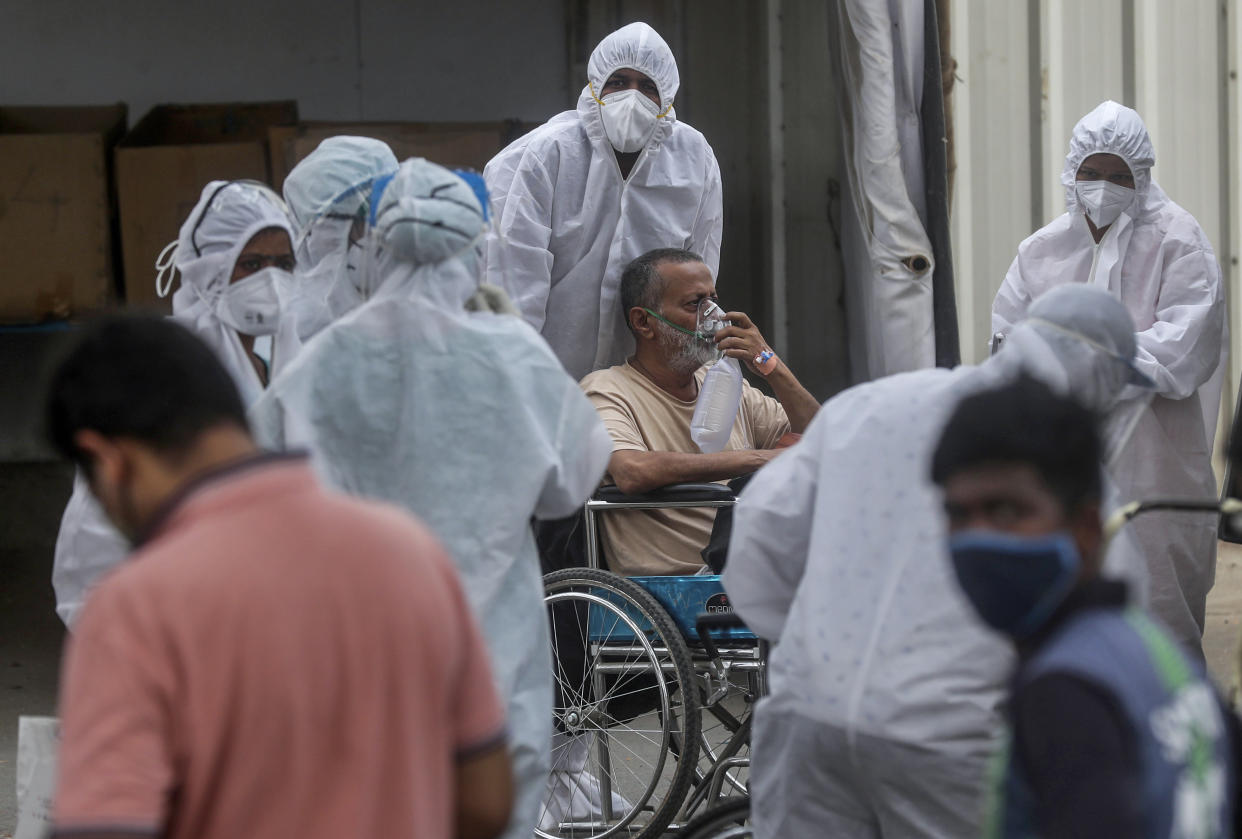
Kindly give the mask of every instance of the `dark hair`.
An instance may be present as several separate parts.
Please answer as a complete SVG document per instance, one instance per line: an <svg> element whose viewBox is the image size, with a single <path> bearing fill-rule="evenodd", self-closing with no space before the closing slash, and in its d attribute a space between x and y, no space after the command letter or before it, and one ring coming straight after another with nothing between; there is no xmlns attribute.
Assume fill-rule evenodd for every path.
<svg viewBox="0 0 1242 839"><path fill-rule="evenodd" d="M247 429L245 410L232 378L209 347L187 329L164 317L132 316L108 316L86 326L50 374L46 387L46 432L54 449L89 472L89 463L73 440L78 431L88 429L110 438L127 437L141 442L173 460L188 450L203 431L226 423Z"/></svg>
<svg viewBox="0 0 1242 839"><path fill-rule="evenodd" d="M1100 499L1102 445L1095 415L1072 398L1059 396L1039 381L1024 375L1015 382L974 394L962 400L949 418L932 458L931 477L936 484L942 485L953 475L965 469L988 463L1022 463L1034 467L1052 493L1058 497L1066 512L1072 512L1085 502Z"/></svg>
<svg viewBox="0 0 1242 839"><path fill-rule="evenodd" d="M643 307L658 311L664 289L664 282L658 270L659 265L666 262L675 264L693 262L702 262L701 256L684 248L659 248L647 252L631 261L624 269L621 279L621 301L622 315L628 328L632 330L629 319L629 311L635 307Z"/></svg>

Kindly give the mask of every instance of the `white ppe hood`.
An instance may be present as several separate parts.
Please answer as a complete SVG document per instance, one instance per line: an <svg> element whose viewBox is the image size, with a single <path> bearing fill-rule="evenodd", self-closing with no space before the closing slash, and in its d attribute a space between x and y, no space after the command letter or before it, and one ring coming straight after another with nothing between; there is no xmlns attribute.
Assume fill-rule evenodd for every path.
<svg viewBox="0 0 1242 839"><path fill-rule="evenodd" d="M288 174L283 187L285 199L300 229L297 240L298 286L305 302L299 311L298 333L304 341L363 301L353 281L359 254L349 241L355 218L366 213L372 186L376 178L394 173L399 163L390 148L383 142L368 137L338 136L326 139Z"/></svg>

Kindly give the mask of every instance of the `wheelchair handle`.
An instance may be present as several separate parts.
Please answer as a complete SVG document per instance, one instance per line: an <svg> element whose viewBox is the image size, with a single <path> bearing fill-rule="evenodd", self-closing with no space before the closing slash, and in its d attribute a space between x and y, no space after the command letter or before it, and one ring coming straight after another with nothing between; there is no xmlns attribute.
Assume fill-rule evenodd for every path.
<svg viewBox="0 0 1242 839"><path fill-rule="evenodd" d="M711 634L711 630L740 629L745 628L745 624L739 615L732 612L725 613L701 613L696 616L695 626L700 640L711 660L720 660L719 650Z"/></svg>
<svg viewBox="0 0 1242 839"><path fill-rule="evenodd" d="M1104 532L1106 541L1111 541L1126 523L1141 514L1153 511L1214 512L1227 516L1237 516L1242 513L1242 501L1233 498L1217 499L1193 499L1178 498L1174 499L1159 499L1131 502L1117 509L1104 523Z"/></svg>

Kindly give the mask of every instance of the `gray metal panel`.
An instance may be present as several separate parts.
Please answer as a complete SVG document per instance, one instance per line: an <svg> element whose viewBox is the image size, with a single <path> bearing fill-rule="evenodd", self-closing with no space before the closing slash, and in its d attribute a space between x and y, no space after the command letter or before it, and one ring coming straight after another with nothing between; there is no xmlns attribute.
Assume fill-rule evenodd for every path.
<svg viewBox="0 0 1242 839"><path fill-rule="evenodd" d="M954 51L961 81L954 90L957 170L951 220L962 358L965 363L976 363L987 355L991 302L1021 240L1032 231L1031 168L1039 168L1033 157L1032 135L1039 127L1033 124L1030 96L1030 36L1026 3L996 3L989 0L955 0L951 6Z"/></svg>
<svg viewBox="0 0 1242 839"><path fill-rule="evenodd" d="M788 361L806 387L821 400L850 385L846 318L844 304L844 268L841 255L841 223L845 189L844 159L839 114L838 89L828 32L829 4L812 0L785 0L782 5L782 63L784 111L784 154L785 248Z"/></svg>
<svg viewBox="0 0 1242 839"><path fill-rule="evenodd" d="M209 3L156 3L140 0L85 4L71 0L7 0L0 4L0 30L5 36L5 49L0 52L0 102L7 104L81 104L127 102L134 121L159 102L299 99L301 118L313 120L496 120L511 117L536 121L571 106L578 90L567 85L562 3L492 3L485 0L458 0L450 5L426 0L219 0Z"/></svg>
<svg viewBox="0 0 1242 839"><path fill-rule="evenodd" d="M1123 76L1123 36L1125 32L1122 3L1118 0L1084 3L1073 0L1041 0L1040 30L1037 34L1041 59L1040 108L1042 119L1042 166L1038 167L1042 189L1042 211L1033 221L1031 232L1065 211L1064 191L1059 182L1072 128L1080 118L1106 99L1121 101L1125 98L1127 85Z"/></svg>

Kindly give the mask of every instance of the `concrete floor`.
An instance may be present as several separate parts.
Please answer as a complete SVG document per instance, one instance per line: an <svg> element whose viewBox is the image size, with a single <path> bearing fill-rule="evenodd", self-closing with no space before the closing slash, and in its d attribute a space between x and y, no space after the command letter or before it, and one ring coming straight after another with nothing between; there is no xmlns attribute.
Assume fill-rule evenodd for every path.
<svg viewBox="0 0 1242 839"><path fill-rule="evenodd" d="M1238 669L1239 631L1242 626L1242 545L1219 542L1216 583L1208 598L1204 645L1208 666L1219 687L1238 705Z"/></svg>
<svg viewBox="0 0 1242 839"><path fill-rule="evenodd" d="M17 718L22 715L54 715L58 664L64 631L54 612L54 598L50 583L51 556L61 513L71 488L72 470L59 463L0 464L0 603L0 839L9 839L14 828ZM1242 546L1220 544L1217 582L1208 602L1208 623L1204 644L1211 670L1222 689L1236 691L1237 647L1242 610Z"/></svg>

